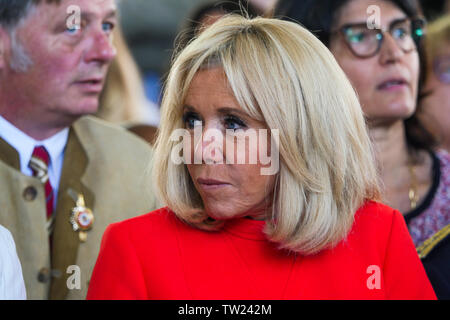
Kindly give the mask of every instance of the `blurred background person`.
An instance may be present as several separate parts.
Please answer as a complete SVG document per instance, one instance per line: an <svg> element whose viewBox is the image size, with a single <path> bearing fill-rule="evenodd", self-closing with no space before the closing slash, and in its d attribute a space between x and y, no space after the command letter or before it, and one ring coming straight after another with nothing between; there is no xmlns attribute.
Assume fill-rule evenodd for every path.
<svg viewBox="0 0 450 320"><path fill-rule="evenodd" d="M423 12L427 20L431 22L436 19L446 14L450 14L450 0L420 0L420 3L423 10Z"/></svg>
<svg viewBox="0 0 450 320"><path fill-rule="evenodd" d="M159 105L161 96L161 80L167 72L174 46L174 41L179 30L179 27L188 12L206 0L121 0L118 4L119 10L121 14L120 20L123 30L124 36L142 75L146 97L152 102Z"/></svg>
<svg viewBox="0 0 450 320"><path fill-rule="evenodd" d="M190 14L184 19L176 44L176 49L180 50L184 47L200 33L219 19L228 14L234 13L235 14L253 18L264 15L264 11L257 7L247 0L214 0L210 1L204 1L199 6L194 8Z"/></svg>
<svg viewBox="0 0 450 320"><path fill-rule="evenodd" d="M447 14L435 20L427 27L427 35L425 39L427 58L427 65L425 82L419 102L421 107L418 116L425 126L438 137L438 142L437 149L442 148L450 152L450 14ZM450 227L447 223L447 227L443 229L419 247L418 250L427 269L437 294L441 299L450 299L450 238L448 235L450 232ZM447 182L447 193L449 189L450 182ZM449 206L448 202L444 205ZM447 221L449 221L447 212Z"/></svg>
<svg viewBox="0 0 450 320"><path fill-rule="evenodd" d="M0 226L0 300L26 300L26 291L22 273L22 269L16 250L15 244L12 236L10 232L2 226Z"/></svg>
<svg viewBox="0 0 450 320"><path fill-rule="evenodd" d="M135 62L129 50L119 25L114 30L113 42L117 52L115 59L112 62L107 75L104 88L101 94L100 99L99 110L95 115L107 121L122 125L143 138L151 144L154 140L154 136L156 132L159 121L159 107L154 103L147 99L138 67Z"/></svg>
<svg viewBox="0 0 450 320"><path fill-rule="evenodd" d="M420 100L420 110L419 117L426 127L438 137L439 148L443 148L450 152L450 15L446 15L435 21L428 26L426 40L427 63L425 84L422 90L422 96Z"/></svg>
<svg viewBox="0 0 450 320"><path fill-rule="evenodd" d="M277 0L249 0L250 3L256 7L265 14L263 15L265 16L271 16L273 10L274 10Z"/></svg>
<svg viewBox="0 0 450 320"><path fill-rule="evenodd" d="M187 26L187 16L194 12L197 8L210 5L213 1L209 0L120 0L119 5L124 36L135 59L142 75L146 95L149 100L156 104L160 105L161 91L161 84L169 69L170 61L174 48L174 44L181 27ZM246 5L247 0L241 0L244 8L251 7L257 10L258 14L268 14L263 10L269 10L272 0L257 1L257 5ZM214 1L217 2L221 2L223 7L227 7L232 6L238 2L237 0Z"/></svg>
<svg viewBox="0 0 450 320"><path fill-rule="evenodd" d="M301 1L279 0L276 15L288 19L294 19L313 32L329 48L357 91L369 128L371 139L375 147L378 166L384 186L382 202L402 212L408 225L411 236L417 248L424 252L430 252L448 261L448 250L439 244L448 244L450 215L450 155L442 150L434 151L435 137L427 131L418 118L417 106L419 83L425 75L425 68L422 39L425 32L425 25L420 15L421 11L417 1L409 0L307 0ZM449 297L450 269L441 260L430 264L423 261L439 298ZM368 10L370 6L376 6L379 10L380 25L369 28L368 23L373 12ZM421 247L427 242L426 249Z"/></svg>
<svg viewBox="0 0 450 320"><path fill-rule="evenodd" d="M401 213L375 201L379 196L378 179L371 145L364 119L355 91L329 51L308 31L294 23L272 19L258 18L251 20L235 15L222 18L206 29L177 56L170 71L162 103L161 129L156 143L153 175L161 200L167 207L110 226L103 237L102 246L89 287L87 299L434 299L435 295L416 252ZM381 283L374 288L369 282L368 267L377 265ZM259 156L254 162L248 157L259 150ZM212 130L222 135L211 137ZM235 160L248 159L241 164ZM268 162L261 159L270 155Z"/></svg>

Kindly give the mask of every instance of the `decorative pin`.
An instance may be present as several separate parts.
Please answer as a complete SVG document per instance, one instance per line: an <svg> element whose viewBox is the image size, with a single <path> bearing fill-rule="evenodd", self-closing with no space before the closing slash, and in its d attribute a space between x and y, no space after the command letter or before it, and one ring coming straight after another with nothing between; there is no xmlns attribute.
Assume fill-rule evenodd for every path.
<svg viewBox="0 0 450 320"><path fill-rule="evenodd" d="M85 202L84 198L82 194L78 193L71 189L68 190L69 195L73 198L76 203L76 205L72 210L70 221L72 225L74 231L76 232L78 231L80 242L86 242L87 238L87 232L91 229L94 222L94 217L93 213L90 209L85 206Z"/></svg>

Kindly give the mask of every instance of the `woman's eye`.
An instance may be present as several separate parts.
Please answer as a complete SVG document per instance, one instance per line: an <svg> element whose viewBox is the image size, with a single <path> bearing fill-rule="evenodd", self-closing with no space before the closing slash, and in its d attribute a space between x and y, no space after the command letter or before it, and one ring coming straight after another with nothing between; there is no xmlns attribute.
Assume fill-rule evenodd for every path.
<svg viewBox="0 0 450 320"><path fill-rule="evenodd" d="M189 112L183 115L183 121L185 125L185 127L189 129L193 129L196 126L202 125L202 121L201 120L195 113Z"/></svg>
<svg viewBox="0 0 450 320"><path fill-rule="evenodd" d="M346 31L346 35L349 42L352 43L358 43L363 42L366 38L367 37L366 33L365 33L361 31L357 31L349 29L349 30Z"/></svg>
<svg viewBox="0 0 450 320"><path fill-rule="evenodd" d="M361 33L362 34L356 34L351 36L349 39L351 42L362 42L364 40L365 36L365 35Z"/></svg>
<svg viewBox="0 0 450 320"><path fill-rule="evenodd" d="M399 39L401 39L408 35L408 31L404 28L399 28L401 27L394 29L392 32L393 37Z"/></svg>
<svg viewBox="0 0 450 320"><path fill-rule="evenodd" d="M227 116L225 119L225 129L233 129L231 130L245 129L247 126L242 120L237 117L233 116Z"/></svg>

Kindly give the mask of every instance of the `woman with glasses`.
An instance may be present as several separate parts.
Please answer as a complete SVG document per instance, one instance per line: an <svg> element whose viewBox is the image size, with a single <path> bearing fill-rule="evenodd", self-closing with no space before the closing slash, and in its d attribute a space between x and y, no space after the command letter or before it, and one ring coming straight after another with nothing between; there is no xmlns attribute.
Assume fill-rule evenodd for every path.
<svg viewBox="0 0 450 320"><path fill-rule="evenodd" d="M420 71L426 66L423 59L421 40L425 36L424 21L419 17L420 10L416 1L408 0L306 0L300 1L280 0L276 12L276 16L297 21L314 33L329 48L357 91L369 128L369 132L376 151L378 167L384 187L383 202L402 212L407 223L410 233L439 297L449 297L450 269L441 263L426 264L425 259L431 255L445 260L449 259L448 249L442 249L448 241L450 213L450 156L444 151L432 152L435 142L434 136L424 128L417 116L417 105L419 86L425 73Z"/></svg>

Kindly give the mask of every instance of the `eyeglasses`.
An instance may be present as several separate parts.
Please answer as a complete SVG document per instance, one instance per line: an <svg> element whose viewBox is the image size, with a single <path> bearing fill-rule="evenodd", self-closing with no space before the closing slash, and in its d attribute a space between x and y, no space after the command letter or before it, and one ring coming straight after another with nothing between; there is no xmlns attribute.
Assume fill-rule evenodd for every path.
<svg viewBox="0 0 450 320"><path fill-rule="evenodd" d="M436 76L439 81L445 84L450 84L450 55L446 56L440 56L434 59L433 66L433 70Z"/></svg>
<svg viewBox="0 0 450 320"><path fill-rule="evenodd" d="M354 55L360 58L367 58L375 56L380 51L386 32L388 32L395 41L398 46L406 53L413 51L420 40L425 34L425 29L426 21L422 19L413 19L408 18L404 19L398 20L392 22L388 30L374 29L369 29L365 23L357 24L347 24L340 28L337 32L342 34L347 45Z"/></svg>

